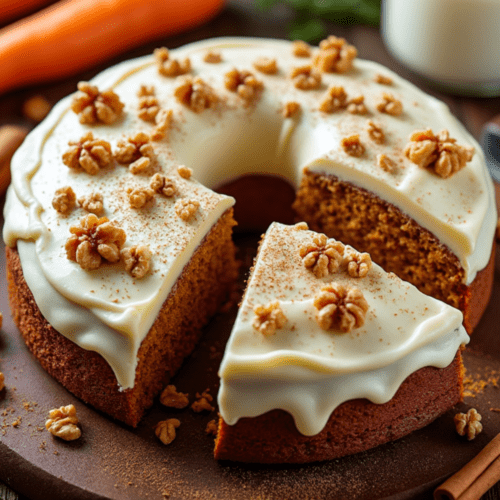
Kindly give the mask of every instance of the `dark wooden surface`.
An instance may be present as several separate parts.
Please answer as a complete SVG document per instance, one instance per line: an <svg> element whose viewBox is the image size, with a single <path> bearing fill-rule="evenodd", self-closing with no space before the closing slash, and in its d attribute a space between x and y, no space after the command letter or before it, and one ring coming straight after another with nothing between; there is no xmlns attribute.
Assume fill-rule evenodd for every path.
<svg viewBox="0 0 500 500"><path fill-rule="evenodd" d="M77 81L88 79L105 68L122 60L149 53L156 47L163 45L173 48L192 41L218 36L251 36L281 38L287 38L287 26L294 14L285 8L279 7L266 14L259 12L255 9L251 0L230 0L222 13L210 23L192 32L171 38L162 39L138 48L64 81L57 82L19 90L0 97L0 124L14 123L32 126L36 125L23 117L21 111L22 103L29 97L35 94L42 94L53 104L66 95L74 91ZM490 98L486 99L458 97L443 94L427 86L424 82L404 68L389 55L383 44L378 29L361 26L331 26L329 32L338 36L343 36L358 48L359 57L380 62L444 101L449 105L452 111L473 135L478 138L484 124L500 112L500 98ZM18 495L0 482L0 500L30 500L25 497ZM500 488L498 484L483 496L483 500L500 499Z"/></svg>

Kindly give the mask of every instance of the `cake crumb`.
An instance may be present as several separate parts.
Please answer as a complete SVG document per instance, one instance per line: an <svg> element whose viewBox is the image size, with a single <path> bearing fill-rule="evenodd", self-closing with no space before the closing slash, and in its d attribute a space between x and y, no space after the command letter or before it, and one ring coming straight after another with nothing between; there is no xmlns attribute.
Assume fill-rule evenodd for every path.
<svg viewBox="0 0 500 500"><path fill-rule="evenodd" d="M209 421L206 427L205 432L209 435L217 436L218 427L217 423L215 419L212 419L214 420Z"/></svg>
<svg viewBox="0 0 500 500"><path fill-rule="evenodd" d="M185 408L189 403L188 393L177 392L175 385L168 385L163 391L160 396L160 401L164 406L171 407L179 409Z"/></svg>
<svg viewBox="0 0 500 500"><path fill-rule="evenodd" d="M467 411L466 415L463 413L459 413L454 416L454 420L457 433L461 436L466 436L469 441L474 439L478 434L482 432L483 427L480 421L482 418L476 409L472 408Z"/></svg>
<svg viewBox="0 0 500 500"><path fill-rule="evenodd" d="M196 393L197 400L190 406L193 411L198 413L202 411L213 411L215 408L210 404L213 400L213 398L209 392L211 390L208 388L202 393Z"/></svg>
<svg viewBox="0 0 500 500"><path fill-rule="evenodd" d="M253 327L264 335L268 336L276 334L276 330L283 328L287 321L287 319L282 310L279 302L277 301L264 305L256 305L253 310L255 315L253 323Z"/></svg>
<svg viewBox="0 0 500 500"><path fill-rule="evenodd" d="M158 422L154 429L156 435L161 442L166 445L170 444L176 437L176 430L180 425L180 420L173 418Z"/></svg>
<svg viewBox="0 0 500 500"><path fill-rule="evenodd" d="M81 429L77 426L78 422L75 406L71 404L67 406L62 406L59 408L50 410L48 419L45 424L46 428L51 434L67 441L77 440L81 435Z"/></svg>

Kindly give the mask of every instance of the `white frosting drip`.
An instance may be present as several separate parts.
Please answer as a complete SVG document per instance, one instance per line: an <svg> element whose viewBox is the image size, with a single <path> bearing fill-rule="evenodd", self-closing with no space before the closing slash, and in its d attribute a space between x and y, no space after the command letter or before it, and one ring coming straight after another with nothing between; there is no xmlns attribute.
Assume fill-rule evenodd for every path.
<svg viewBox="0 0 500 500"><path fill-rule="evenodd" d="M446 367L451 363L460 345L470 339L463 328L461 312L418 291L415 287L384 271L374 263L366 278L352 278L344 271L319 279L303 265L299 252L301 247L312 240L315 233L274 223L267 232L263 242L220 367L219 409L224 420L231 425L243 417L254 417L275 409L283 409L292 415L299 431L306 435L314 435L321 431L335 408L345 401L357 398L366 398L377 404L388 402L402 383L410 374L425 366ZM365 323L362 327L346 334L323 331L316 322L313 297L324 284L332 281L360 289L369 305ZM252 326L254 318L253 308L258 304L266 304L278 300L288 323L273 335L265 336Z"/></svg>
<svg viewBox="0 0 500 500"><path fill-rule="evenodd" d="M493 190L479 146L450 113L448 108L380 65L356 59L354 69L346 74L323 74L323 87L315 92L295 89L287 77L292 67L305 64L308 60L292 57L290 42L255 39L217 39L192 44L171 52L171 58L190 57L194 75L201 75L223 99L216 109L195 114L172 98L176 79L159 76L150 56L125 62L101 73L92 81L102 90L112 86L125 104L125 117L112 126L83 126L69 109L70 97L56 105L47 119L29 136L12 161L13 183L9 190L5 210L4 240L13 247L19 239L30 243L19 245L23 268L27 266L41 278L28 283L47 320L63 334L84 348L98 351L109 361L122 388L133 387L137 350L185 264L220 215L232 205L233 199L215 194L209 189L245 173L262 172L278 174L298 186L304 168L330 173L376 193L402 209L451 248L465 268L467 284L488 262L496 223ZM68 144L92 130L95 136L109 141L114 149L118 140L141 131L149 132L153 126L137 118L137 91L142 84L154 85L159 103L174 112L174 125L168 140L154 144L162 172L171 173L180 162L192 168L197 182L176 178L184 195L201 201L201 209L194 223L184 224L173 214L173 203L158 196L152 209L135 211L128 208L124 190L131 184L147 185L146 176L131 176L125 167L106 168L96 177L70 171L60 159ZM78 197L96 190L103 194L107 218L118 221L127 232L127 245L147 241L153 249L153 274L136 283L118 265L106 265L90 273L65 258L64 246L70 228L84 213L80 208L67 217L58 216L50 205L56 188L71 184ZM446 181L400 157L395 176L375 167L375 156L382 151L397 160L412 130L430 127L436 132L446 127L459 144L475 146L477 152L467 167ZM262 56L277 58L278 75L257 74L266 86L257 105L244 108L239 97L223 88L224 73L233 68L252 69L251 62ZM328 85L343 85L350 98L363 93L370 115L362 116L341 112L327 115L316 110ZM339 149L340 138L359 131L367 151L363 158L355 161ZM404 114L398 118L376 112L375 105L384 90L403 100ZM366 138L366 119L381 123L388 141L383 147ZM280 113L283 104L291 100L301 103L303 112L299 119L284 119ZM207 64L202 59L207 49L221 50L223 63ZM373 83L374 74L379 72L392 77L394 84L388 87ZM76 329L75 323L87 323L86 308L95 316L92 328ZM111 335L126 341L111 341Z"/></svg>

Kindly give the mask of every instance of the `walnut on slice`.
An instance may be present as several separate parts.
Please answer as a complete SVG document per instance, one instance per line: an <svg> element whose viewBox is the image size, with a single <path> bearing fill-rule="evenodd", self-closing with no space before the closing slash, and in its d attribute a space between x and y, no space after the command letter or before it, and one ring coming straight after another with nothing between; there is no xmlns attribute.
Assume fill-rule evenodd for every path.
<svg viewBox="0 0 500 500"><path fill-rule="evenodd" d="M120 251L121 258L124 263L126 271L133 277L137 279L141 279L145 277L150 270L150 263L152 256L152 254L147 245L140 244L124 248Z"/></svg>
<svg viewBox="0 0 500 500"><path fill-rule="evenodd" d="M336 283L323 286L314 298L314 306L317 310L316 318L319 325L323 330L332 331L350 332L352 330L363 326L369 306L361 291L357 288L353 287L349 287Z"/></svg>
<svg viewBox="0 0 500 500"><path fill-rule="evenodd" d="M347 104L347 94L343 86L332 86L329 87L320 103L319 110L326 113L332 113L345 108Z"/></svg>
<svg viewBox="0 0 500 500"><path fill-rule="evenodd" d="M181 166L178 166L177 171L180 176L181 177L187 180L191 178L192 176L192 169L183 165L179 165Z"/></svg>
<svg viewBox="0 0 500 500"><path fill-rule="evenodd" d="M472 408L467 411L465 415L464 413L459 413L454 416L454 420L456 428L457 433L461 436L467 436L467 440L473 440L478 434L482 432L483 427L480 421L482 418L476 409Z"/></svg>
<svg viewBox="0 0 500 500"><path fill-rule="evenodd" d="M292 52L295 57L302 57L306 58L311 56L311 46L304 41L300 40L295 40L292 44Z"/></svg>
<svg viewBox="0 0 500 500"><path fill-rule="evenodd" d="M376 106L376 108L379 112L388 114L394 116L398 116L402 114L403 110L403 106L401 101L397 99L390 93L384 92L382 95L380 102Z"/></svg>
<svg viewBox="0 0 500 500"><path fill-rule="evenodd" d="M77 170L81 169L91 175L97 174L100 169L110 164L113 158L110 143L104 140L95 139L92 132L88 132L78 141L71 141L67 144L71 147L63 154L62 159L63 163L70 168Z"/></svg>
<svg viewBox="0 0 500 500"><path fill-rule="evenodd" d="M277 59L265 57L261 57L253 62L253 66L259 71L265 74L276 74L278 71L276 60Z"/></svg>
<svg viewBox="0 0 500 500"><path fill-rule="evenodd" d="M374 78L374 81L379 84L391 86L393 82L393 80L389 77L388 76L377 73Z"/></svg>
<svg viewBox="0 0 500 500"><path fill-rule="evenodd" d="M293 68L290 74L290 78L291 78L295 87L301 90L312 90L320 88L322 79L320 74L313 66L309 65L302 66Z"/></svg>
<svg viewBox="0 0 500 500"><path fill-rule="evenodd" d="M320 71L334 73L332 72L342 73L348 71L352 66L353 62L357 55L357 49L353 46L347 43L345 39L336 37L332 35L320 42L320 49L313 58L313 65Z"/></svg>
<svg viewBox="0 0 500 500"><path fill-rule="evenodd" d="M285 326L287 319L282 310L279 302L278 301L263 305L256 305L253 310L255 315L253 326L258 331L267 336L275 334L277 329L281 329Z"/></svg>
<svg viewBox="0 0 500 500"><path fill-rule="evenodd" d="M155 118L155 122L156 126L151 133L151 140L156 141L161 140L167 137L169 131L172 125L173 117L173 111L171 110L160 109Z"/></svg>
<svg viewBox="0 0 500 500"><path fill-rule="evenodd" d="M232 69L224 75L224 82L226 89L236 93L243 99L246 105L248 105L259 97L261 92L264 87L263 83L259 80L250 72L245 70L241 71L236 69Z"/></svg>
<svg viewBox="0 0 500 500"><path fill-rule="evenodd" d="M154 50L154 55L159 73L164 76L170 77L174 77L188 73L191 71L191 63L189 58L186 58L182 61L170 58L170 53L168 49L164 47Z"/></svg>
<svg viewBox="0 0 500 500"><path fill-rule="evenodd" d="M151 177L150 182L150 187L155 191L162 194L167 197L173 197L177 192L177 186L175 182L171 179L159 173L156 173Z"/></svg>
<svg viewBox="0 0 500 500"><path fill-rule="evenodd" d="M182 199L177 201L175 205L175 210L178 216L183 220L187 222L193 218L198 210L200 205L198 201L190 199Z"/></svg>
<svg viewBox="0 0 500 500"><path fill-rule="evenodd" d="M365 277L368 273L372 266L372 262L370 254L366 253L361 253L349 246L345 247L343 260L345 265L347 266L347 271L350 276L355 277Z"/></svg>
<svg viewBox="0 0 500 500"><path fill-rule="evenodd" d="M207 63L214 64L220 63L222 61L222 57L219 51L208 50L204 55L203 57L203 61Z"/></svg>
<svg viewBox="0 0 500 500"><path fill-rule="evenodd" d="M81 429L77 426L78 422L75 406L71 404L66 406L62 406L59 408L50 410L49 414L49 418L46 422L45 426L48 431L55 436L67 441L77 440L81 435Z"/></svg>
<svg viewBox="0 0 500 500"><path fill-rule="evenodd" d="M81 207L88 212L100 216L104 211L103 201L103 197L101 193L92 193L78 198L78 202Z"/></svg>
<svg viewBox="0 0 500 500"><path fill-rule="evenodd" d="M196 393L197 400L191 405L192 410L196 412L207 411L213 411L214 407L210 404L213 400L213 398L209 392L211 390L208 388L202 393Z"/></svg>
<svg viewBox="0 0 500 500"><path fill-rule="evenodd" d="M114 154L115 159L122 164L129 164L130 171L134 174L139 174L148 168L155 160L155 154L148 135L142 132L138 132L135 136L130 137L126 140L120 140L117 144L117 149Z"/></svg>
<svg viewBox="0 0 500 500"><path fill-rule="evenodd" d="M138 187L134 188L128 188L127 191L128 199L131 207L135 209L143 208L146 204L154 198L155 193L153 189L146 187Z"/></svg>
<svg viewBox="0 0 500 500"><path fill-rule="evenodd" d="M173 418L158 422L154 428L155 433L158 438L163 444L167 445L171 443L176 437L176 430L174 430L180 426L180 422L178 419Z"/></svg>
<svg viewBox="0 0 500 500"><path fill-rule="evenodd" d="M348 112L352 114L356 114L365 115L368 111L365 104L364 103L364 96L360 95L349 100L346 104L346 108Z"/></svg>
<svg viewBox="0 0 500 500"><path fill-rule="evenodd" d="M112 124L120 117L123 111L124 105L116 94L111 90L100 92L97 87L87 82L82 81L77 84L78 90L74 96L71 104L71 108L79 117L80 124L95 124L100 122L106 124Z"/></svg>
<svg viewBox="0 0 500 500"><path fill-rule="evenodd" d="M174 385L167 385L160 395L160 401L162 405L169 407L180 409L185 408L189 403L189 399L187 393L178 392Z"/></svg>
<svg viewBox="0 0 500 500"><path fill-rule="evenodd" d="M370 120L367 123L367 128L368 134L370 138L371 139L378 144L383 144L385 141L385 135L380 125L377 124Z"/></svg>
<svg viewBox="0 0 500 500"><path fill-rule="evenodd" d="M153 86L148 86L142 85L139 90L137 94L139 98L138 107L138 115L142 120L150 122L154 122L157 115L160 110L160 106L158 100L155 95L155 90Z"/></svg>
<svg viewBox="0 0 500 500"><path fill-rule="evenodd" d="M174 95L178 102L179 102L194 112L199 113L207 109L215 107L219 99L217 95L210 85L207 84L202 78L198 77L194 78L187 76L182 79L179 84L174 90Z"/></svg>
<svg viewBox="0 0 500 500"><path fill-rule="evenodd" d="M56 190L52 201L52 205L55 210L62 215L66 215L74 209L76 202L76 196L73 190L70 186L66 186Z"/></svg>
<svg viewBox="0 0 500 500"><path fill-rule="evenodd" d="M114 222L110 221L105 217L99 218L92 213L81 218L79 225L69 227L72 235L67 241L65 247L68 259L77 262L83 269L88 270L97 269L101 264L103 258L110 262L117 262L120 258L120 250L126 239L125 231L117 226Z"/></svg>
<svg viewBox="0 0 500 500"><path fill-rule="evenodd" d="M466 163L472 160L474 153L474 148L470 146L463 146L456 144L456 139L450 138L448 130L441 131L438 135L434 135L431 129L423 131L416 131L410 137L410 141L406 146L404 150L404 155L411 161L420 167L429 169L433 171L439 176L443 178L448 178L466 166Z"/></svg>
<svg viewBox="0 0 500 500"><path fill-rule="evenodd" d="M394 173L396 170L396 163L390 157L385 154L378 154L377 157L377 165L383 170L389 173Z"/></svg>
<svg viewBox="0 0 500 500"><path fill-rule="evenodd" d="M301 112L301 106L298 102L294 101L289 101L284 104L282 111L282 114L284 118L293 118L298 116Z"/></svg>
<svg viewBox="0 0 500 500"><path fill-rule="evenodd" d="M359 134L354 134L341 140L341 146L345 153L351 156L355 157L359 157L363 155L365 151L365 148L361 142L360 143Z"/></svg>
<svg viewBox="0 0 500 500"><path fill-rule="evenodd" d="M341 265L344 252L344 245L340 242L333 239L328 239L325 234L319 234L313 238L312 242L300 248L299 253L306 268L312 271L317 278L322 278L337 271Z"/></svg>

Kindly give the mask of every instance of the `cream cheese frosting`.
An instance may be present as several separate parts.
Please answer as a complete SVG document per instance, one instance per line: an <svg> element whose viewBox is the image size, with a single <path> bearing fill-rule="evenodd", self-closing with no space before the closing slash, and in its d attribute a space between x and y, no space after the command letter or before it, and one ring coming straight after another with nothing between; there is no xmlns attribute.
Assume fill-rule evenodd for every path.
<svg viewBox="0 0 500 500"><path fill-rule="evenodd" d="M321 431L335 408L345 401L357 398L366 398L378 405L389 401L402 383L411 373L426 366L445 367L450 364L461 344L467 343L469 338L462 324L462 313L455 308L421 293L414 286L373 264L366 277L361 278L351 277L342 267L338 272L319 278L306 268L299 253L301 247L309 245L317 233L273 222L264 237L220 367L219 411L227 424L235 424L241 417L254 417L275 409L284 409L292 415L299 431L305 435L314 435ZM322 286L331 282L360 289L369 306L364 325L347 333L325 331L318 325L313 299ZM253 326L255 306L277 302L287 320L284 326L271 335L265 335Z"/></svg>
<svg viewBox="0 0 500 500"><path fill-rule="evenodd" d="M13 247L17 242L23 267L30 266L30 276L25 276L44 317L60 332L85 349L96 350L110 363L122 388L133 387L138 349L185 264L218 218L235 202L210 190L243 174L263 172L282 176L298 187L304 168L333 175L362 187L394 204L435 235L456 254L464 268L467 283L471 283L477 272L487 265L496 224L493 189L480 148L443 104L376 63L356 59L352 70L344 74L324 74L321 89L304 91L294 87L288 76L292 68L306 64L309 60L293 57L290 42L263 39L225 38L199 42L171 51L171 58L190 58L193 76L201 76L221 98L216 108L193 113L172 97L179 80L159 75L152 55L125 62L98 74L92 82L102 90L112 87L125 104L124 117L112 125L83 126L69 109L71 96L56 105L47 119L32 132L12 160L12 181L5 208L4 242ZM173 126L167 139L153 143L158 162L158 171L174 176L177 165L184 164L193 169L195 181L176 177L183 197L195 197L202 205L194 221L187 224L175 217L172 202L157 196L151 210L130 210L125 195L127 187L148 184L144 176L132 176L123 166L106 167L96 176L71 171L60 161L69 141L76 141L91 130L96 138L108 140L114 150L118 141L142 132L150 133L154 126L137 118L138 92L141 85L154 85L160 106L173 111ZM99 190L104 196L105 216L120 223L127 233L127 245L148 242L154 255L152 273L139 283L126 274L120 266L107 264L96 271L87 272L66 258L64 247L70 229L84 213L81 208L62 218L50 205L56 188L71 185L78 197ZM404 158L401 153L412 131L431 127L436 133L446 128L460 145L475 147L475 155L463 170L444 180ZM363 95L370 114L363 116L342 112L327 114L317 110L325 90L332 85L343 85L349 97ZM224 74L234 67L252 71L264 84L261 98L246 108L240 97L224 88ZM403 115L396 117L376 112L376 103L387 90L403 102ZM352 159L339 146L342 137L356 132L367 146L364 158ZM368 142L366 128L368 118L382 125L387 139L385 146ZM256 72L251 63L259 57L276 58L279 73L271 75ZM386 153L399 163L394 175L377 168L375 158L378 153ZM298 117L283 118L281 111L286 102L300 102L303 111ZM217 64L203 62L207 50L219 50L223 60ZM389 87L373 82L377 72L390 77L394 83Z"/></svg>

